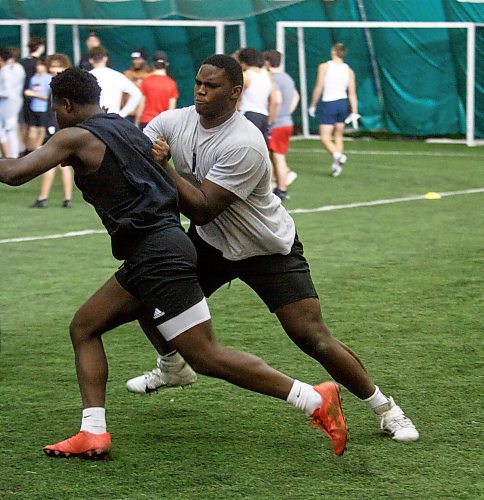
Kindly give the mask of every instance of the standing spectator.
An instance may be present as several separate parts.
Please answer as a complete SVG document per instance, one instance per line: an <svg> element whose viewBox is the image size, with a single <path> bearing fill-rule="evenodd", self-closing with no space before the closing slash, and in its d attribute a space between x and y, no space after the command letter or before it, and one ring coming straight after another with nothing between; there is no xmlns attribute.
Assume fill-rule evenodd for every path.
<svg viewBox="0 0 484 500"><path fill-rule="evenodd" d="M101 107L106 109L109 113L116 113L123 117L127 117L130 113L136 109L141 99L141 91L126 76L119 72L107 67L108 55L103 47L95 47L89 51L89 60L93 67L90 72L95 76L102 90L100 100ZM128 100L121 108L123 93L129 94Z"/></svg>
<svg viewBox="0 0 484 500"><path fill-rule="evenodd" d="M20 59L19 63L23 66L25 72L24 91L28 88L30 80L35 73L37 60L42 56L45 51L45 39L38 37L32 37L28 43L29 54L27 57ZM27 154L29 150L27 146L28 142L28 127L27 123L31 121L30 100L24 93L24 99L22 111L19 117L20 127L20 137L24 147L23 154Z"/></svg>
<svg viewBox="0 0 484 500"><path fill-rule="evenodd" d="M71 165L59 165L42 174L41 179L41 187L39 195L34 203L29 208L47 208L48 204L48 198L54 181L57 168L60 170L64 197L63 208L72 208L73 177ZM46 66L52 78L71 66L70 58L64 54L57 53L50 55L46 58ZM49 140L59 128L54 112L49 105L48 114L48 119L47 136L46 140Z"/></svg>
<svg viewBox="0 0 484 500"><path fill-rule="evenodd" d="M264 61L262 53L253 48L249 47L239 50L237 58L243 70L244 81L244 85L239 104L239 111L261 131L266 142L268 141L269 129L273 121L275 108L275 87L270 74L264 67Z"/></svg>
<svg viewBox="0 0 484 500"><path fill-rule="evenodd" d="M30 105L30 114L28 118L28 141L27 145L29 150L33 151L42 145L46 135L46 130L48 126L48 110L49 104L51 75L47 71L47 67L44 60L38 59L36 63L36 72L30 80L28 89L24 91L25 96L31 98Z"/></svg>
<svg viewBox="0 0 484 500"><path fill-rule="evenodd" d="M141 91L143 95L135 124L136 123L142 130L146 124L163 111L175 109L179 95L177 86L175 81L167 75L167 69L169 62L166 53L160 50L154 52L152 57L153 61L153 73L142 81L141 87Z"/></svg>
<svg viewBox="0 0 484 500"><path fill-rule="evenodd" d="M299 102L299 94L295 87L294 80L285 72L280 67L282 54L275 50L271 50L264 53L264 59L266 64L266 68L271 72L276 88L275 99L275 118L272 126L268 144L276 182L276 188L273 192L283 201L288 198L287 191L287 179L289 170L286 159L287 152L290 138L293 132L293 121L291 116Z"/></svg>
<svg viewBox="0 0 484 500"><path fill-rule="evenodd" d="M9 84L6 70L7 68L7 62L10 57L10 52L6 48L1 48L0 51L0 153L3 158L11 158L11 152L7 135L7 101L9 94Z"/></svg>
<svg viewBox="0 0 484 500"><path fill-rule="evenodd" d="M311 117L316 117L316 106L320 98L322 102L319 115L320 130L320 137L322 144L332 158L332 177L338 177L342 172L342 166L347 160L344 150L343 133L344 135L345 120L349 119L353 122L353 126L357 128L358 113L355 77L353 70L344 61L347 50L343 43L335 43L331 49L331 60L319 65L316 84L313 90L311 102L308 112Z"/></svg>
<svg viewBox="0 0 484 500"><path fill-rule="evenodd" d="M89 54L90 50L97 47L101 47L101 41L98 35L94 32L90 32L88 36L85 41L86 47L88 51L81 55L81 58L79 62L79 68L89 71L93 68L92 64L89 59Z"/></svg>
<svg viewBox="0 0 484 500"><path fill-rule="evenodd" d="M135 49L131 54L132 64L130 68L124 71L124 75L140 89L143 80L152 73L152 68L146 63L146 51L141 48L139 49ZM134 123L138 114L138 111L142 112L142 100L137 108L128 115L127 119Z"/></svg>
<svg viewBox="0 0 484 500"><path fill-rule="evenodd" d="M22 66L14 58L10 49L0 49L0 147L4 157L18 158L19 154L19 142L18 129L19 115L23 102L23 94L25 78L25 72Z"/></svg>

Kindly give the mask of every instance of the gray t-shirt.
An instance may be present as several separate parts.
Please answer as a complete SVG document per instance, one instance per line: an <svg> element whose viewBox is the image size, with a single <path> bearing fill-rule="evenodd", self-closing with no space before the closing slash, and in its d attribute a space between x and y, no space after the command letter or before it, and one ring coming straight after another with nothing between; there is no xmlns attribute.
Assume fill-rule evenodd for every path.
<svg viewBox="0 0 484 500"><path fill-rule="evenodd" d="M277 89L281 92L282 100L279 112L277 117L272 125L272 128L294 125L291 114L291 106L294 94L295 86L293 79L285 72L280 73L273 73L273 79Z"/></svg>
<svg viewBox="0 0 484 500"><path fill-rule="evenodd" d="M199 116L194 106L163 112L151 121L143 131L154 142L159 135L163 136L170 146L171 154L177 172L194 185L200 185L205 178L235 194L238 199L211 222L203 226L197 226L197 231L201 238L222 252L225 258L235 261L259 255L281 254L285 255L289 253L295 237L295 226L293 220L282 205L279 198L272 193L271 184L271 166L266 145L260 131L242 115L238 112L221 125L210 129L203 128L199 122Z"/></svg>

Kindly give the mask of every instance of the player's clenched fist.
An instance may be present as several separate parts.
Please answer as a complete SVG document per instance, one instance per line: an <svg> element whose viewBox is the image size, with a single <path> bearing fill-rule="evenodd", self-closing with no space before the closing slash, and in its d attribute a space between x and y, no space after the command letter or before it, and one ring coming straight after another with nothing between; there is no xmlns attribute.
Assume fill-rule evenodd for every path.
<svg viewBox="0 0 484 500"><path fill-rule="evenodd" d="M152 145L152 154L155 161L161 165L165 165L169 161L171 157L170 148L168 144L165 140L163 136L159 136L156 140Z"/></svg>

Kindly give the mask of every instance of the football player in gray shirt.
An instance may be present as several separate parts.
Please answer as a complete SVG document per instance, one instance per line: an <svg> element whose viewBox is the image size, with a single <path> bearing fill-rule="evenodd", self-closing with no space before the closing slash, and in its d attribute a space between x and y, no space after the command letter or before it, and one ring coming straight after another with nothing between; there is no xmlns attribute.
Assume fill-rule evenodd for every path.
<svg viewBox="0 0 484 500"><path fill-rule="evenodd" d="M276 315L287 334L299 348L319 362L337 382L343 385L365 403L379 417L381 428L397 441L415 441L420 436L413 423L391 397L385 396L370 378L361 361L348 347L333 337L323 320L319 301L293 220L271 190L270 179L271 165L262 133L235 109L243 83L242 69L234 58L215 54L204 61L195 78L194 94L195 106L164 112L150 122L144 131L153 142L153 154L158 163L170 173L178 188L180 209L192 222L188 233L197 250L197 273L202 290L207 297L227 282L239 278L250 286ZM156 369L128 381L127 387L131 392L144 393L167 387L189 385L195 381L195 376L180 354L169 350L156 329L151 330L145 325L144 330L159 354ZM175 168L168 165L170 154Z"/></svg>

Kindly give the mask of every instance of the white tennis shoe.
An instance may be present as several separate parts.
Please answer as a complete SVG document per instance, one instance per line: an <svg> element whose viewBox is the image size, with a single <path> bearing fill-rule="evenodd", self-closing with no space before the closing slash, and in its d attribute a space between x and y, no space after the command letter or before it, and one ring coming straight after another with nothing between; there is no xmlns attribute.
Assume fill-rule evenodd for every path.
<svg viewBox="0 0 484 500"><path fill-rule="evenodd" d="M157 367L150 371L146 372L142 375L131 379L127 381L126 386L128 391L141 394L150 393L162 389L177 387L184 387L195 383L197 379L197 375L187 362L177 353L177 361L173 361L171 356L158 356L157 361Z"/></svg>
<svg viewBox="0 0 484 500"><path fill-rule="evenodd" d="M419 437L419 433L410 419L406 417L403 411L399 406L395 404L394 399L389 397L390 408L378 416L380 419L380 428L391 436L394 441L401 442L409 442L416 441Z"/></svg>
<svg viewBox="0 0 484 500"><path fill-rule="evenodd" d="M332 163L332 168L331 166L332 173L330 174L334 177L337 177L341 175L343 169L339 163L339 162L336 161Z"/></svg>

